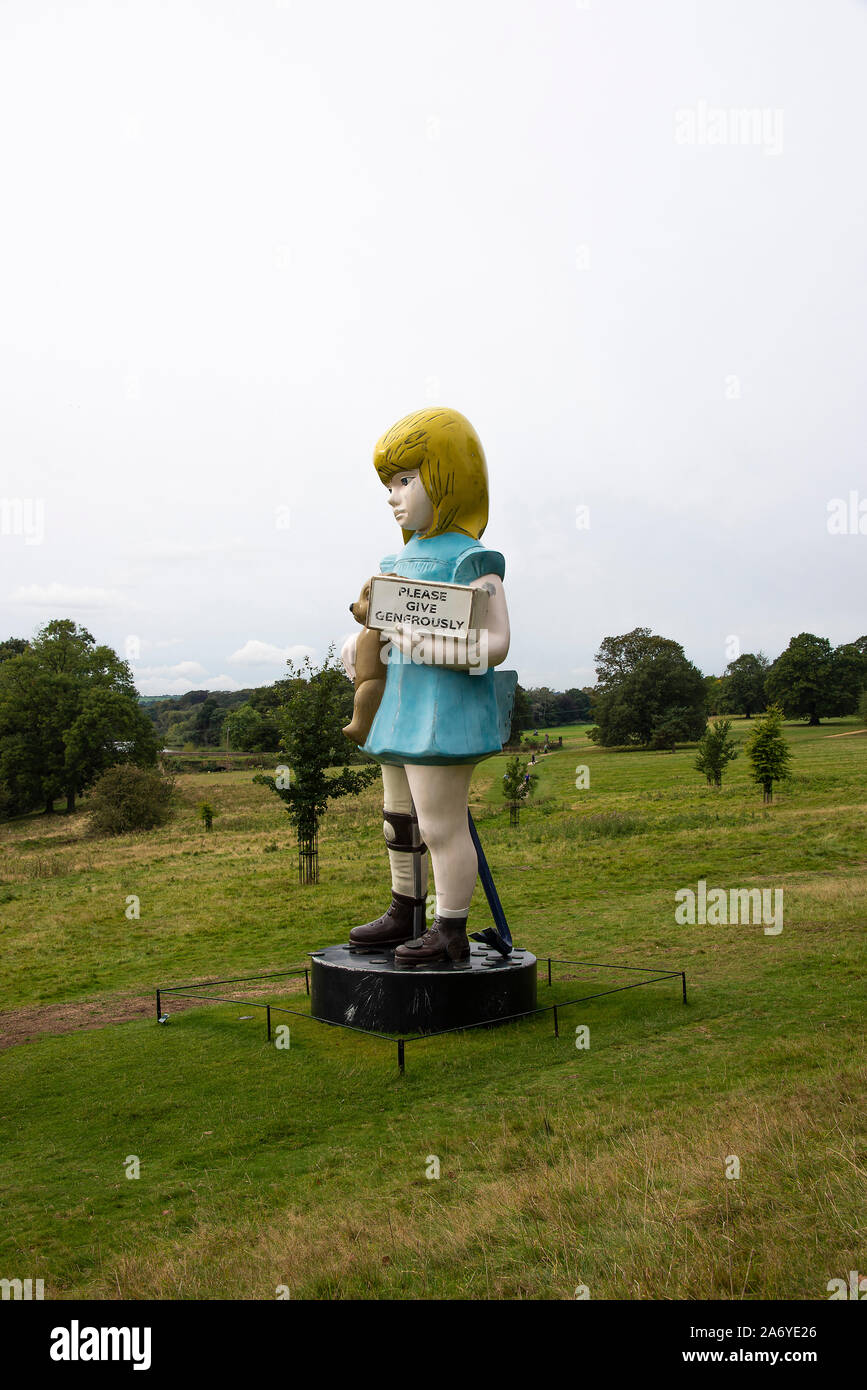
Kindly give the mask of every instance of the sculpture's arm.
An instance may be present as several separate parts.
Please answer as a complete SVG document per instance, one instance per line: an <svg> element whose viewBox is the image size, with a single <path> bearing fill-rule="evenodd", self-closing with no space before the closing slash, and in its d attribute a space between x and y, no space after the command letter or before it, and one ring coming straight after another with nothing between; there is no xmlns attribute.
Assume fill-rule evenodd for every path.
<svg viewBox="0 0 867 1390"><path fill-rule="evenodd" d="M493 666L500 665L507 657L510 645L510 627L508 610L503 583L497 574L488 574L471 583L472 588L487 588L490 596L486 621L486 627L488 634L488 665Z"/></svg>
<svg viewBox="0 0 867 1390"><path fill-rule="evenodd" d="M393 630L392 642L399 648L407 660L461 670L484 669L501 664L508 654L510 643L510 629L508 611L503 583L497 574L487 574L471 582L470 588L486 588L489 594L488 611L482 631L483 638L469 636L443 638L400 623Z"/></svg>

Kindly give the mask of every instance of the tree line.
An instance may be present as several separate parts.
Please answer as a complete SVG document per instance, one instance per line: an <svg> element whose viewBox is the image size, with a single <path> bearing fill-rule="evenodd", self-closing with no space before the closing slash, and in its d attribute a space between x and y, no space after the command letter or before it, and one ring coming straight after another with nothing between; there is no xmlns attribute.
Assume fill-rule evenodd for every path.
<svg viewBox="0 0 867 1390"><path fill-rule="evenodd" d="M290 667L288 676L268 687L233 693L194 691L175 699L157 700L139 697L129 664L70 619L48 622L32 639L10 638L0 643L0 820L38 810L51 814L61 797L68 812L74 812L78 796L100 784L110 771L126 767L127 774L107 778L104 790L108 817L121 826L127 812L140 820L143 803L166 800L157 780L132 776L131 769L156 769L167 738L205 748L219 745L279 755L293 735L298 687L321 686L330 713L319 734L317 757L326 766L361 763L379 767L341 733L352 717L354 689L341 667L329 657L319 671Z"/></svg>
<svg viewBox="0 0 867 1390"><path fill-rule="evenodd" d="M166 745L235 748L278 755L293 737L291 710L296 709L299 686L318 680L327 683L330 716L316 759L325 767L371 762L340 731L352 716L354 689L339 664L328 659L319 670L289 668L288 676L268 686L236 692L191 691L180 697L139 697L128 663L70 619L46 623L32 640L12 637L0 643L0 818L42 809L50 813L60 797L71 812L78 798L109 767L124 763L153 768ZM709 715L743 714L748 718L774 705L788 718L803 718L813 723L860 709L867 721L867 635L834 648L827 638L801 632L772 663L760 651L733 658L721 676L705 676L686 657L681 644L640 627L623 635L605 637L595 658L597 685L558 692L547 687L516 688L512 739L537 728L591 722L590 737L602 745L668 748L703 737Z"/></svg>
<svg viewBox="0 0 867 1390"><path fill-rule="evenodd" d="M761 652L742 654L729 663L722 676L704 676L687 658L680 644L640 626L627 634L605 637L595 658L598 685L591 691L591 738L603 746L639 746L672 750L678 742L693 742L703 735L709 715L741 714L747 717L777 705L787 719L802 718L817 726L822 718L846 715L860 709L867 718L867 635L834 648L828 639L804 632L792 638L784 652L772 663Z"/></svg>

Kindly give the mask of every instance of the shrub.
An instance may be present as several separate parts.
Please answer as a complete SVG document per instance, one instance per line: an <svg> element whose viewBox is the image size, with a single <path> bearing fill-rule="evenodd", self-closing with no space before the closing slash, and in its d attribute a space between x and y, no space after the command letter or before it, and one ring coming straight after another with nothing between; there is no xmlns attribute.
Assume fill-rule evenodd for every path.
<svg viewBox="0 0 867 1390"><path fill-rule="evenodd" d="M98 779L91 790L87 808L91 815L90 828L94 833L110 835L154 828L167 822L173 814L174 778L165 776L155 769L141 767L131 764L120 764L107 769Z"/></svg>

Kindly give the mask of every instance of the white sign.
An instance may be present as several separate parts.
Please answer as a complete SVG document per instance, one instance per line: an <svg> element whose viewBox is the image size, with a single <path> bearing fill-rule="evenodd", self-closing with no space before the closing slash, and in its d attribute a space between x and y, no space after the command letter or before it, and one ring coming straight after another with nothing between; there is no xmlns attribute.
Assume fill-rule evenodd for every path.
<svg viewBox="0 0 867 1390"><path fill-rule="evenodd" d="M489 596L486 591L461 585L416 581L402 577L377 575L371 579L367 621L368 628L383 630L399 624L456 636L463 636L483 626Z"/></svg>

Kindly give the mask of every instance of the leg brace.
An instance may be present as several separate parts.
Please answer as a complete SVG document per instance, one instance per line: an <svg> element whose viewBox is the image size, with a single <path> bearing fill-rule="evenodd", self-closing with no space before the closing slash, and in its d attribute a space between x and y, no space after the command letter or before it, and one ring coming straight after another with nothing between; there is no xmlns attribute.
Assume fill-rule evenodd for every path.
<svg viewBox="0 0 867 1390"><path fill-rule="evenodd" d="M414 906L413 932L415 936L421 935L426 926L425 911L429 868L427 847L422 840L416 815L383 809L383 830L389 855L393 891L413 900Z"/></svg>

